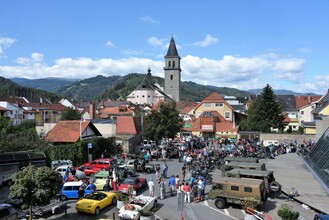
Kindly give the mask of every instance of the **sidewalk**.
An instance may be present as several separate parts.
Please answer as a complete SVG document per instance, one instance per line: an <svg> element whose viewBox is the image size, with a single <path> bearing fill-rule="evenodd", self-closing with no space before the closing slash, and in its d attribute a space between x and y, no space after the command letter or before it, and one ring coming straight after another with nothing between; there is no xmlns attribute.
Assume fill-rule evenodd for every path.
<svg viewBox="0 0 329 220"><path fill-rule="evenodd" d="M295 199L297 200L324 213L329 213L329 196L325 189L321 185L313 174L308 168L304 161L301 157L294 153L287 153L289 154L280 155L272 159L267 159L263 160L266 164L266 169L274 171L274 176L278 182L282 185L282 192L288 193L291 189L291 187L295 187L298 191L300 195Z"/></svg>

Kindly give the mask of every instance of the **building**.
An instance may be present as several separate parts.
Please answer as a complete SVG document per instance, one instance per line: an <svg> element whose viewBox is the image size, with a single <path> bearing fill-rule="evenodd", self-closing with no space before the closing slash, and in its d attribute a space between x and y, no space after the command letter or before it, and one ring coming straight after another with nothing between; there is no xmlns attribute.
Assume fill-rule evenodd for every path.
<svg viewBox="0 0 329 220"><path fill-rule="evenodd" d="M151 69L149 67L148 70L147 76L136 89L127 96L127 101L128 101L137 105L148 105L152 106L160 100L162 100L166 102L170 102L172 99L161 89L156 85L152 83Z"/></svg>
<svg viewBox="0 0 329 220"><path fill-rule="evenodd" d="M165 93L169 95L172 99L179 103L180 100L180 95L181 75L180 60L181 60L180 56L178 54L174 39L172 36L167 53L165 57L165 65L164 69L165 81Z"/></svg>

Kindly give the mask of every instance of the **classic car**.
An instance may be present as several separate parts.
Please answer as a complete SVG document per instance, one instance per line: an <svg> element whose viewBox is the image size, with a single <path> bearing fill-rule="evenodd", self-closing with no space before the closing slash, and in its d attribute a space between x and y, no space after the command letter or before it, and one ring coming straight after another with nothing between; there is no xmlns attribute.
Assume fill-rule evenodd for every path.
<svg viewBox="0 0 329 220"><path fill-rule="evenodd" d="M131 177L129 177L125 179L124 180L119 186L119 191L126 193L128 192L128 185L131 183L134 190L136 191L142 188L147 186L147 183L145 178Z"/></svg>
<svg viewBox="0 0 329 220"><path fill-rule="evenodd" d="M106 158L101 158L93 160L90 164L90 161L82 165L87 167L91 166L93 168L97 168L103 170L109 170L111 167L116 166L117 162L117 160L116 159Z"/></svg>
<svg viewBox="0 0 329 220"><path fill-rule="evenodd" d="M135 176L136 174L133 168L127 167L120 165L122 166L117 167L119 179L123 179L128 177L129 176ZM100 179L106 179L106 178L109 174L109 172L107 171L99 170L94 176L95 178ZM110 177L112 176L111 174Z"/></svg>
<svg viewBox="0 0 329 220"><path fill-rule="evenodd" d="M150 163L146 163L145 170L148 173L154 172L155 170L155 166L157 165ZM130 169L134 169L134 161L136 160L128 160L128 161L125 165L121 165L125 167L126 167ZM141 165L141 161L140 159L136 159L138 160L137 171L142 171Z"/></svg>
<svg viewBox="0 0 329 220"><path fill-rule="evenodd" d="M83 171L86 175L90 176L91 175L97 174L96 173L102 169L99 168L90 166L89 164L89 166L81 165L81 166L76 168L76 170L78 170Z"/></svg>
<svg viewBox="0 0 329 220"><path fill-rule="evenodd" d="M86 213L98 215L99 214L101 209L103 209L111 204L116 205L118 195L117 193L109 192L99 192L87 195L84 199L79 200L76 204L76 208L77 212L81 212Z"/></svg>
<svg viewBox="0 0 329 220"><path fill-rule="evenodd" d="M136 197L126 205L122 207L119 211L119 212L118 216L123 219L127 219L136 220L140 218L140 213L143 211L149 211L157 206L157 202L156 197L153 197L141 195Z"/></svg>

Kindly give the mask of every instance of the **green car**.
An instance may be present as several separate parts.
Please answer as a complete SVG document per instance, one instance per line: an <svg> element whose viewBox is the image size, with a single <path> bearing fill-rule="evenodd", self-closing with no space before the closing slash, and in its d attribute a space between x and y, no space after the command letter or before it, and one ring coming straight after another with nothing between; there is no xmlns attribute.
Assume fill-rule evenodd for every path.
<svg viewBox="0 0 329 220"><path fill-rule="evenodd" d="M146 174L147 173L155 172L155 168L156 164L148 163L146 163L145 170ZM128 160L128 162L124 165L122 166L132 169L134 169L134 161L136 160ZM141 164L141 160L138 159L137 171L142 171Z"/></svg>
<svg viewBox="0 0 329 220"><path fill-rule="evenodd" d="M129 176L135 176L136 174L133 168L127 167L125 165L121 165L117 167L118 173L118 175L120 179L127 178ZM109 175L109 171L106 171L100 170L93 176L97 179L107 179L105 178ZM110 177L112 176L111 174Z"/></svg>

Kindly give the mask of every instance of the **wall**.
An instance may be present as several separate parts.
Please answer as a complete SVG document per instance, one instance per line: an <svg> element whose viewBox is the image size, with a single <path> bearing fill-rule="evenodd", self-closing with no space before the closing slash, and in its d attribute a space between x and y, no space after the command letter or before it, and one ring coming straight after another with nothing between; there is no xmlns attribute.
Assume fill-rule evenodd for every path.
<svg viewBox="0 0 329 220"><path fill-rule="evenodd" d="M260 141L269 140L276 140L280 142L278 143L283 143L287 139L289 144L292 139L293 142L296 138L298 141L298 143L303 143L304 138L307 142L310 138L312 140L316 140L315 135L315 134L310 135L304 134L288 134L270 133L261 133L260 136Z"/></svg>

